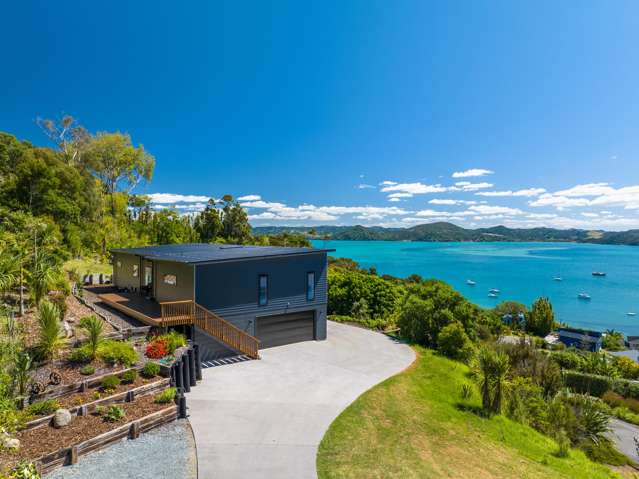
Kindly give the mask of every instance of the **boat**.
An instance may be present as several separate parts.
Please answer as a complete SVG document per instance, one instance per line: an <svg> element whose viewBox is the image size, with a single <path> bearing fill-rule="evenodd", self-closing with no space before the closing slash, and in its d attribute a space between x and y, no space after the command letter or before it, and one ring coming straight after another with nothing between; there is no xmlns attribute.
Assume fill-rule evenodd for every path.
<svg viewBox="0 0 639 479"><path fill-rule="evenodd" d="M563 281L563 278L560 276L557 276L553 277L554 282L555 281L559 281L557 282Z"/></svg>
<svg viewBox="0 0 639 479"><path fill-rule="evenodd" d="M488 297L492 298L496 298L499 296L495 293L491 292L489 292Z"/></svg>
<svg viewBox="0 0 639 479"><path fill-rule="evenodd" d="M635 316L638 314L635 312L627 312L627 314L626 312L627 316Z"/></svg>
<svg viewBox="0 0 639 479"><path fill-rule="evenodd" d="M495 288L493 288L489 290L489 293L497 295L500 293L500 290Z"/></svg>
<svg viewBox="0 0 639 479"><path fill-rule="evenodd" d="M468 279L467 281L466 279L466 284L472 286L476 285L476 282L470 279Z"/></svg>
<svg viewBox="0 0 639 479"><path fill-rule="evenodd" d="M578 294L578 298L584 300L590 300L591 298L591 296L587 293L583 292Z"/></svg>
<svg viewBox="0 0 639 479"><path fill-rule="evenodd" d="M593 271L592 274L592 276L603 277L607 275L607 273L606 272L598 271Z"/></svg>

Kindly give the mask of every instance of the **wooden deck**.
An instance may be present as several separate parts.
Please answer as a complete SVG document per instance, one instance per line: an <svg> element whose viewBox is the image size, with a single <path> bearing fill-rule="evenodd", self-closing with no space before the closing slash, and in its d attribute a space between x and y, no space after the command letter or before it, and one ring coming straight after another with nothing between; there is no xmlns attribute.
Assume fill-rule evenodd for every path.
<svg viewBox="0 0 639 479"><path fill-rule="evenodd" d="M162 313L160 304L154 301L147 299L136 293L110 292L98 294L98 298L107 305L151 326L162 326Z"/></svg>

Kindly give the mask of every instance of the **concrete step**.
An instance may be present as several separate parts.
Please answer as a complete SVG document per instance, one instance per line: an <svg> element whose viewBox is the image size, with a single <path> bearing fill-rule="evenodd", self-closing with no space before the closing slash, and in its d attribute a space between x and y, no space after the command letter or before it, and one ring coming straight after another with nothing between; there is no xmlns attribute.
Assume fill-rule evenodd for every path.
<svg viewBox="0 0 639 479"><path fill-rule="evenodd" d="M241 362L250 361L253 359L248 356L244 355L236 355L217 359L202 361L202 368L204 369L213 367L217 367Z"/></svg>

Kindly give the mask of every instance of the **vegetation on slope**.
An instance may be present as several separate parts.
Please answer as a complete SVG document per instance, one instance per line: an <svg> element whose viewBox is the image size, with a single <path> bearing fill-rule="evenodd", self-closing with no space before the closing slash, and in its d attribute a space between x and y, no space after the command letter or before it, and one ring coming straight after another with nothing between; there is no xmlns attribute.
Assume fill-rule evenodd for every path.
<svg viewBox="0 0 639 479"><path fill-rule="evenodd" d="M476 392L468 399L460 399L462 384L468 383L469 368L463 364L439 356L421 347L415 347L418 358L411 368L366 392L342 413L331 426L320 445L317 461L319 478L431 478L444 477L467 478L489 477L500 478L571 478L575 477L602 478L619 477L607 468L591 461L580 451L572 449L567 457L558 457L559 446L552 440L530 428L500 415L486 417L477 413L481 408L481 398Z"/></svg>

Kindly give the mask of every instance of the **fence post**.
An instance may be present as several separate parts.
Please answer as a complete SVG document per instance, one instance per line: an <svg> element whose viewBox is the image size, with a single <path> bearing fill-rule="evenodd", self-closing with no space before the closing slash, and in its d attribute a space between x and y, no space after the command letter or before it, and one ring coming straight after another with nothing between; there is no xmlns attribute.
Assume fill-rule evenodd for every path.
<svg viewBox="0 0 639 479"><path fill-rule="evenodd" d="M175 386L180 389L184 388L183 387L183 363L182 359L180 359L174 364L176 369L175 382Z"/></svg>
<svg viewBox="0 0 639 479"><path fill-rule="evenodd" d="M184 354L183 353L181 363L182 361L183 383L182 385L185 392L190 392L190 370L189 366L188 355Z"/></svg>
<svg viewBox="0 0 639 479"><path fill-rule="evenodd" d="M196 379L198 380L202 380L202 372L200 356L199 345L197 344L193 344L194 356L195 363Z"/></svg>
<svg viewBox="0 0 639 479"><path fill-rule="evenodd" d="M187 418L187 414L186 397L185 396L181 391L177 398L178 408L178 417L183 419Z"/></svg>
<svg viewBox="0 0 639 479"><path fill-rule="evenodd" d="M190 386L192 387L197 385L196 378L196 368L193 348L194 347L190 346L187 352L187 357L189 364L189 370Z"/></svg>

